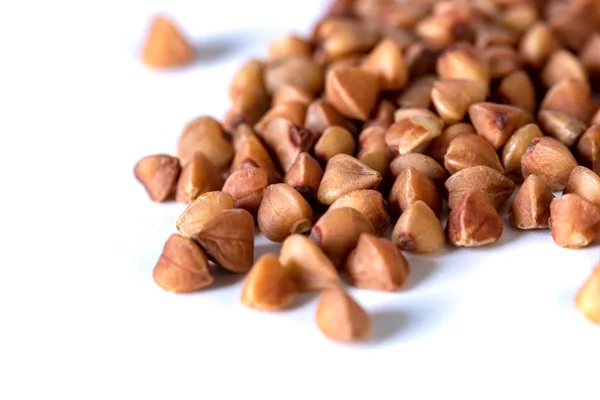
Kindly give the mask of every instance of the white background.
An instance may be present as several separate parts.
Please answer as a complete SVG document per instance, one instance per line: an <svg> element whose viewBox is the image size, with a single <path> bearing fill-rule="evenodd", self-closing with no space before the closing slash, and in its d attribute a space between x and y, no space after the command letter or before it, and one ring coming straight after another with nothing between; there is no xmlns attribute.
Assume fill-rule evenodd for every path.
<svg viewBox="0 0 600 400"><path fill-rule="evenodd" d="M519 398L598 399L600 391L600 330L583 319L574 306L574 295L599 258L598 246L576 252L554 246L548 232L520 233L508 227L498 245L476 250L450 250L436 257L410 257L413 274L405 290L394 294L352 291L373 317L375 328L373 341L358 345L340 345L325 340L314 324L314 299L307 297L292 311L267 315L239 305L239 282L225 282L201 293L179 296L165 293L152 282L151 271L184 205L151 203L131 172L136 160L150 153L174 153L178 136L185 122L203 113L221 118L227 109L227 83L244 58L263 55L269 38L288 32L306 33L325 1L214 1L114 1L85 4L64 1L0 2L0 252L0 399L142 399L341 398L466 399ZM199 46L200 61L178 72L151 72L138 61L140 43L149 15L159 9L170 13ZM260 252L274 248L261 244Z"/></svg>

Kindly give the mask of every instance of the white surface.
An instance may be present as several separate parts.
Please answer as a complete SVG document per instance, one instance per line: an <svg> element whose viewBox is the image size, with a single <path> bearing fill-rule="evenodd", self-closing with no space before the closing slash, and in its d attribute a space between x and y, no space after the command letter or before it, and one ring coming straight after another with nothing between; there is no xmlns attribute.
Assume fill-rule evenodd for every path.
<svg viewBox="0 0 600 400"><path fill-rule="evenodd" d="M152 282L151 270L183 206L152 204L131 173L136 159L151 153L174 152L179 131L188 120L202 113L222 118L227 107L226 86L242 59L263 54L269 38L288 31L305 32L325 1L202 1L102 2L92 6L73 2L5 2L0 5L0 102L0 162L3 192L0 210L2 273L0 280L0 399L235 399L340 398L469 399L516 398L598 399L600 371L600 330L585 321L573 306L575 293L598 259L598 246L577 252L557 248L547 232L520 234L508 227L498 245L478 250L451 250L437 257L410 257L413 273L407 289L395 294L352 291L374 318L374 341L350 346L328 342L313 324L314 299L292 311L267 315L239 305L239 282L183 297L165 293ZM148 71L138 60L139 40L150 12L166 9L200 45L202 61L183 71L162 73Z"/></svg>

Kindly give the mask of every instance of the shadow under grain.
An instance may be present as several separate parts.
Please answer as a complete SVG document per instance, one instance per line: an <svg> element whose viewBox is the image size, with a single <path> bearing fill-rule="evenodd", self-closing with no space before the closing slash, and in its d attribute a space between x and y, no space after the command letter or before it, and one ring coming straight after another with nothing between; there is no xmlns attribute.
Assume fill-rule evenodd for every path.
<svg viewBox="0 0 600 400"><path fill-rule="evenodd" d="M410 265L410 274L408 279L404 287L405 290L411 290L420 285L426 280L431 278L438 268L440 268L436 263L434 259L424 256L414 256L410 257L407 257Z"/></svg>
<svg viewBox="0 0 600 400"><path fill-rule="evenodd" d="M289 308L291 310L295 310L300 309L306 306L318 297L319 292L308 292L304 293L299 293L294 300Z"/></svg>
<svg viewBox="0 0 600 400"><path fill-rule="evenodd" d="M208 38L194 43L196 54L195 61L200 63L217 62L221 59L235 52L239 45L233 38L223 37L218 37L214 38Z"/></svg>
<svg viewBox="0 0 600 400"><path fill-rule="evenodd" d="M410 314L397 310L385 310L383 311L374 312L371 317L373 329L370 341L377 343L390 339L398 335L410 322Z"/></svg>
<svg viewBox="0 0 600 400"><path fill-rule="evenodd" d="M224 58L228 57L249 44L258 41L261 37L255 32L249 31L239 32L232 32L225 35L221 35L202 38L194 41L194 46L196 53L195 62L203 64L214 63L220 62Z"/></svg>
<svg viewBox="0 0 600 400"><path fill-rule="evenodd" d="M215 266L214 271L214 283L210 286L210 290L216 290L232 286L242 282L247 274L243 273L237 273L231 272Z"/></svg>

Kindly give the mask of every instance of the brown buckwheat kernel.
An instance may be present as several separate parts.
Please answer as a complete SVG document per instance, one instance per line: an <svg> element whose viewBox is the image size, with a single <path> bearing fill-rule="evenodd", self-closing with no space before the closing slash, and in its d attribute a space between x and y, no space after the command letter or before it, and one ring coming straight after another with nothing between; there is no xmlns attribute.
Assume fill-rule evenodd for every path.
<svg viewBox="0 0 600 400"><path fill-rule="evenodd" d="M327 211L317 222L313 228L310 235L310 239L318 245L331 260L337 268L341 268L349 253L356 247L359 237L363 233L374 234L374 230L371 224L368 220L361 212L349 207L341 207Z"/></svg>
<svg viewBox="0 0 600 400"><path fill-rule="evenodd" d="M258 225L262 233L270 240L276 242L283 242L286 237L294 233L304 233L310 231L313 225L312 219L313 215L311 207L301 194L292 187L286 184L275 184L266 188L258 212L257 217Z"/></svg>
<svg viewBox="0 0 600 400"><path fill-rule="evenodd" d="M389 240L385 238L378 238L372 235L366 234L362 234L359 239L355 250L350 253L345 265L345 271L352 285L359 288L390 292L395 291L402 287L410 273L410 268L408 263L397 247Z"/></svg>
<svg viewBox="0 0 600 400"><path fill-rule="evenodd" d="M576 305L580 312L591 322L597 325L600 325L600 267L596 266L592 273L578 292L576 298Z"/></svg>
<svg viewBox="0 0 600 400"><path fill-rule="evenodd" d="M298 234L293 234L286 238L281 249L279 259L284 268L286 268L300 291L310 291L319 290L338 285L340 280L339 275L335 267L330 260L316 244L305 236Z"/></svg>
<svg viewBox="0 0 600 400"><path fill-rule="evenodd" d="M319 328L326 337L334 341L343 342L351 342L364 340L368 337L371 331L371 319L361 306L340 287L333 287L325 290L319 296L316 313L316 321Z"/></svg>
<svg viewBox="0 0 600 400"><path fill-rule="evenodd" d="M151 155L143 158L137 163L134 169L134 174L137 180L143 185L151 200L155 202L163 202L167 200L172 193L175 186L181 170L179 161L177 158L166 155Z"/></svg>
<svg viewBox="0 0 600 400"><path fill-rule="evenodd" d="M535 175L530 175L523 183L517 192L510 207L508 214L511 225L519 229L540 229L548 227L548 220L550 216L550 207L551 201L555 198L550 188L543 179Z"/></svg>
<svg viewBox="0 0 600 400"><path fill-rule="evenodd" d="M211 285L214 278L205 253L195 241L177 234L172 234L165 244L161 255L153 271L153 277L156 283L162 288L167 291L175 293L189 293Z"/></svg>
<svg viewBox="0 0 600 400"><path fill-rule="evenodd" d="M456 246L476 247L494 243L499 239L503 231L503 223L497 211L482 192L476 190L467 193L456 203L448 218L447 227L448 241Z"/></svg>
<svg viewBox="0 0 600 400"><path fill-rule="evenodd" d="M420 253L433 253L443 249L445 242L445 237L443 229L439 220L435 214L427 204L419 200L410 205L402 214L398 220L393 230L391 239L393 243L401 249L409 252Z"/></svg>
<svg viewBox="0 0 600 400"><path fill-rule="evenodd" d="M241 300L243 305L263 311L276 311L284 309L291 304L298 292L296 285L287 269L283 268L275 254L265 254L257 260L245 279L242 289Z"/></svg>

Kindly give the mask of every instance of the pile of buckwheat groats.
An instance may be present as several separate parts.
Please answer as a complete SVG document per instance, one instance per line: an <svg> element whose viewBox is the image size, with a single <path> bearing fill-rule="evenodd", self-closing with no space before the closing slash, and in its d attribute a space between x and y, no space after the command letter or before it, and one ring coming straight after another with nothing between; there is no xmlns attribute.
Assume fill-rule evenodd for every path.
<svg viewBox="0 0 600 400"><path fill-rule="evenodd" d="M341 276L354 287L391 292L401 288L409 274L409 266L401 251L434 254L446 245L472 247L495 243L504 232L500 213L507 207L510 224L517 229L549 229L557 246L575 249L590 245L600 234L600 104L595 95L600 86L600 0L477 0L467 1L403 0L335 0L309 37L289 35L271 41L267 60L250 60L239 69L229 89L231 107L222 122L204 115L189 122L180 135L177 157L162 154L145 157L135 166L135 175L156 203L173 199L190 204L176 223L177 231L167 241L154 270L154 281L167 292L186 293L209 287L218 276L215 269L247 274L240 297L243 305L272 312L288 307L299 292L320 291L316 314L317 325L328 338L339 341L366 339L371 329L370 317L341 287ZM151 25L142 57L149 67L170 68L191 62L196 52L170 19L158 15ZM575 305L592 322L600 325L600 267L596 270L578 293ZM266 238L283 244L280 254L265 254L254 263L255 223ZM449 212L445 229L441 226L446 200Z"/></svg>

